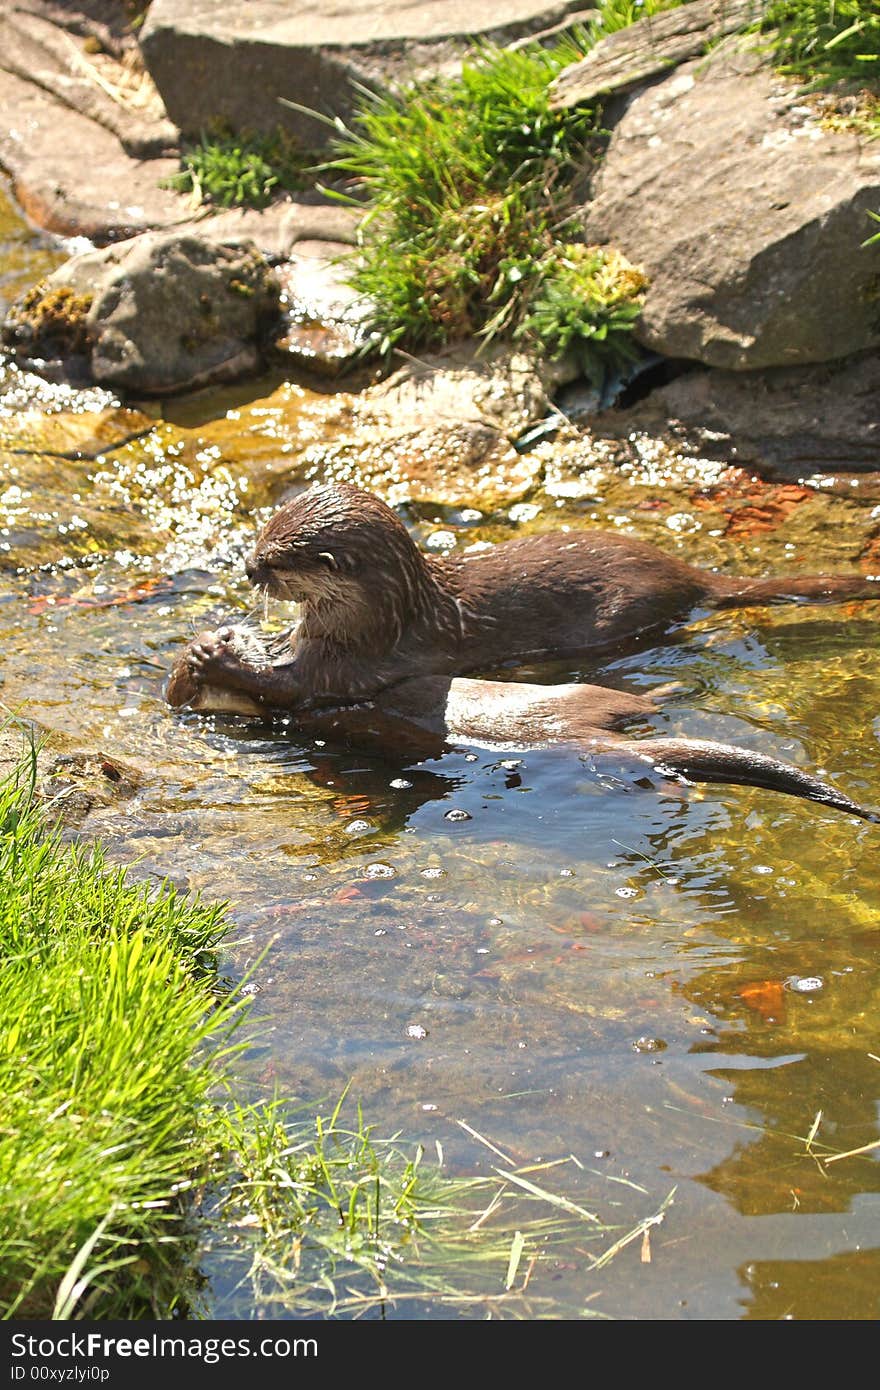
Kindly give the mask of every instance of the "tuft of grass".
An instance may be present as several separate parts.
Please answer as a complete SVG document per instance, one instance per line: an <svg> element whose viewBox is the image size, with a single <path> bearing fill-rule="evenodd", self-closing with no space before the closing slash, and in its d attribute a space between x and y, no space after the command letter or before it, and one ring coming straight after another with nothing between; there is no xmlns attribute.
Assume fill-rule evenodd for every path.
<svg viewBox="0 0 880 1390"><path fill-rule="evenodd" d="M518 331L519 335L542 344L553 358L572 352L586 375L599 386L605 370L621 368L639 355L632 339L632 331L640 314L647 281L641 272L614 249L571 244L554 250Z"/></svg>
<svg viewBox="0 0 880 1390"><path fill-rule="evenodd" d="M762 27L775 31L772 41L775 58L783 70L817 84L854 81L877 89L880 84L880 12L874 0L770 0Z"/></svg>
<svg viewBox="0 0 880 1390"><path fill-rule="evenodd" d="M271 136L248 131L236 134L224 129L203 132L198 143L181 151L181 172L164 181L162 185L191 196L195 203L208 203L224 207L234 206L263 208L282 190L292 191L305 186L304 172L312 162L292 136L280 130Z"/></svg>
<svg viewBox="0 0 880 1390"><path fill-rule="evenodd" d="M400 342L417 349L469 336L519 336L557 353L574 344L596 371L632 328L638 315L637 293L608 285L614 270L623 268L622 258L593 252L586 259L564 242L577 234L572 222L572 188L598 134L596 113L582 106L570 111L551 111L548 85L562 69L580 58L592 39L582 33L546 48L534 45L518 49L483 48L456 79L421 83L399 96L364 94L353 129L337 137L329 170L348 179L353 193L369 203L362 229L362 258L351 279L372 306L371 333L384 353ZM635 272L626 267L626 285L633 288ZM613 317L603 331L602 316L606 306ZM581 289L589 293L589 304L578 297ZM634 312L622 307L628 297Z"/></svg>
<svg viewBox="0 0 880 1390"><path fill-rule="evenodd" d="M670 9L677 8L688 0L600 0L596 12L587 29L590 40L593 44L612 33L628 27L639 20Z"/></svg>
<svg viewBox="0 0 880 1390"><path fill-rule="evenodd" d="M3 1095L0 1156L0 1312L4 1317L66 1315L73 1309L101 1309L103 1316L168 1315L182 1300L178 1267L168 1243L179 1233L181 1200L212 1151L205 1124L208 1093L240 1007L230 997L218 998L213 976L213 951L222 931L221 909L186 903L167 887L156 895L126 882L124 873L107 870L99 851L67 848L45 826L27 781L22 776L0 786L0 1089Z"/></svg>

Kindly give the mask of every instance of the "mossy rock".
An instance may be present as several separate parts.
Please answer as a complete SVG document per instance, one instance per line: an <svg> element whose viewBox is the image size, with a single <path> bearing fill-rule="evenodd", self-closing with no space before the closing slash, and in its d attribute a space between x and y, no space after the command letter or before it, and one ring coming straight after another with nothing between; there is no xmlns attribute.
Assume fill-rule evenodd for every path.
<svg viewBox="0 0 880 1390"><path fill-rule="evenodd" d="M78 292L69 284L54 284L45 279L27 291L10 309L2 329L2 343L30 357L53 359L87 354L90 346L88 319L93 300L92 294Z"/></svg>
<svg viewBox="0 0 880 1390"><path fill-rule="evenodd" d="M119 244L74 258L15 304L7 317L3 338L25 359L85 355L94 381L144 396L169 394L240 377L259 370L262 359L262 345L279 319L280 284L263 256L252 242L217 242L188 233L150 232Z"/></svg>

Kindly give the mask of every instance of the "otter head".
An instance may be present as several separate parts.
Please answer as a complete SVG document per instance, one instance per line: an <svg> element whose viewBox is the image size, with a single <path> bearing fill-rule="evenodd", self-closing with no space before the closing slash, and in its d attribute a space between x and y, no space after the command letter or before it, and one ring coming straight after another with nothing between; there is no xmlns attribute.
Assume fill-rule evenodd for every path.
<svg viewBox="0 0 880 1390"><path fill-rule="evenodd" d="M350 645L366 645L381 636L382 645L392 644L419 614L435 586L424 558L395 513L375 496L347 484L334 484L311 489L280 508L262 530L245 568L251 584L269 595L304 604L304 627Z"/></svg>

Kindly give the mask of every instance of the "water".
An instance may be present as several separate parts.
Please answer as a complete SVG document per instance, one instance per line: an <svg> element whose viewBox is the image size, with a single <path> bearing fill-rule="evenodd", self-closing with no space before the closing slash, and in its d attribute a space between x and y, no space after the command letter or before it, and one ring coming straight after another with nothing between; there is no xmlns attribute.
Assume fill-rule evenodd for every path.
<svg viewBox="0 0 880 1390"><path fill-rule="evenodd" d="M825 1166L818 1158L876 1142L880 1069L878 829L822 807L749 788L681 788L623 764L598 771L571 753L459 748L416 767L384 762L301 740L290 728L169 713L161 685L180 644L197 628L250 603L240 557L287 469L319 466L340 427L332 402L295 387L267 399L272 382L168 407L176 423L117 414L106 396L46 387L6 368L0 411L0 612L4 705L23 709L77 746L110 754L140 774L135 796L93 811L85 826L138 873L230 900L234 926L221 968L256 993L250 1048L234 1064L243 1097L280 1093L330 1107L347 1085L377 1132L423 1143L455 1172L488 1173L501 1160L457 1123L464 1121L517 1164L576 1157L540 1180L627 1231L676 1193L644 1261L637 1241L596 1272L577 1234L533 1271L531 1316L577 1317L589 1311L640 1319L876 1318L880 1257L879 1149ZM821 771L859 801L880 804L880 612L871 604L704 615L624 656L521 673L543 680L581 677L641 690L675 679L682 692L651 720L654 730L735 741ZM460 545L562 524L623 529L733 573L845 568L876 551L878 483L873 477L800 487L766 484L638 439L617 459L572 438L536 450L532 484L491 507L472 496L403 513L423 543L444 530ZM48 254L0 216L0 263ZM245 1312L218 1278L208 1303L216 1314ZM454 1316L454 1309L424 1303L420 1315Z"/></svg>

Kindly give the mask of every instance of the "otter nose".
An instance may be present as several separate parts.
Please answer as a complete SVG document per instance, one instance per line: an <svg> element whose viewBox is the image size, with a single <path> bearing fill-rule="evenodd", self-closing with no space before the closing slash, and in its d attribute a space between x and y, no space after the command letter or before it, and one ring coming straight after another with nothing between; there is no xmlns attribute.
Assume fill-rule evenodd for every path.
<svg viewBox="0 0 880 1390"><path fill-rule="evenodd" d="M258 566L251 557L245 561L245 572L249 582L253 583L257 572Z"/></svg>

